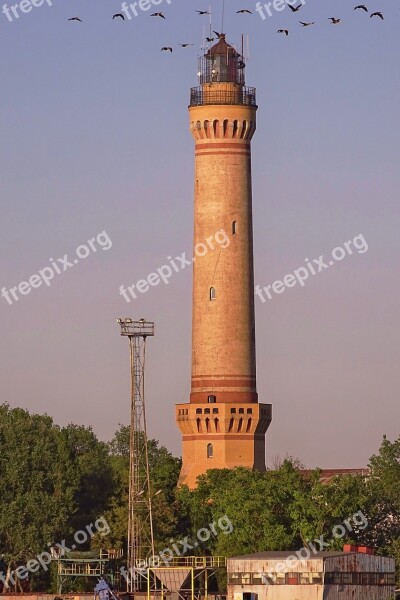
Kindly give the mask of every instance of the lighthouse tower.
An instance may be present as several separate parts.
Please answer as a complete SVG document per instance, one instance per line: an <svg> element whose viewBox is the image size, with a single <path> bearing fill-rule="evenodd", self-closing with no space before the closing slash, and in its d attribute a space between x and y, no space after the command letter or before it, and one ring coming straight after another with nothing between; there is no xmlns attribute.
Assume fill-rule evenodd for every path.
<svg viewBox="0 0 400 600"><path fill-rule="evenodd" d="M176 405L176 422L182 434L182 468L179 483L195 488L197 476L209 470L242 466L265 471L265 435L271 420L271 405L258 403L256 379L253 250L251 172L251 140L256 129L256 100L254 88L245 87L243 59L221 34L218 42L200 59L199 72L200 86L191 89L190 114L190 128L195 141L194 247L217 235L227 237L224 244L216 244L203 256L196 257L193 265L192 366L190 403Z"/></svg>

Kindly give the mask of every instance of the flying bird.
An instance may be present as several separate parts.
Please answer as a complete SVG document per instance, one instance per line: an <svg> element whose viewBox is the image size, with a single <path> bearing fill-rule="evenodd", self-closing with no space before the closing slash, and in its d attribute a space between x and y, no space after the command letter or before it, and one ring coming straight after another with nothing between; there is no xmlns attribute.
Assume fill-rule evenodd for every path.
<svg viewBox="0 0 400 600"><path fill-rule="evenodd" d="M77 21L82 22L82 20L78 17L71 17L73 18L69 18L68 21Z"/></svg>
<svg viewBox="0 0 400 600"><path fill-rule="evenodd" d="M251 10L246 9L242 9L237 11L237 14L242 14L246 13L249 14L253 14Z"/></svg>
<svg viewBox="0 0 400 600"><path fill-rule="evenodd" d="M299 21L299 22L303 27L307 27L315 24L315 22L303 22Z"/></svg>
<svg viewBox="0 0 400 600"><path fill-rule="evenodd" d="M366 12L368 12L368 8L364 5L359 5L355 7L354 10L361 9Z"/></svg>
<svg viewBox="0 0 400 600"><path fill-rule="evenodd" d="M164 19L166 18L163 14L162 12L157 12L152 14L149 16L154 17L159 17Z"/></svg>
<svg viewBox="0 0 400 600"><path fill-rule="evenodd" d="M289 32L287 29L280 29L276 32L278 33L282 33L286 35L284 36L288 36Z"/></svg>
<svg viewBox="0 0 400 600"><path fill-rule="evenodd" d="M209 11L203 10L196 10L196 12L200 15L209 15L210 13Z"/></svg>
<svg viewBox="0 0 400 600"><path fill-rule="evenodd" d="M168 51L172 53L173 52L173 48L171 47L163 47L162 46L161 51Z"/></svg>
<svg viewBox="0 0 400 600"><path fill-rule="evenodd" d="M125 16L121 13L117 13L113 15L112 19L118 18L118 17L122 19L123 20L125 20Z"/></svg>
<svg viewBox="0 0 400 600"><path fill-rule="evenodd" d="M184 48L195 45L191 43L181 43L177 45L181 46L180 47Z"/></svg>
<svg viewBox="0 0 400 600"><path fill-rule="evenodd" d="M383 21L384 19L383 14L379 11L372 13L370 16L371 19L373 17L376 16L382 19Z"/></svg>
<svg viewBox="0 0 400 600"><path fill-rule="evenodd" d="M212 42L216 39L214 38L207 37L205 38L207 42L211 43Z"/></svg>
<svg viewBox="0 0 400 600"><path fill-rule="evenodd" d="M290 4L288 4L288 6L292 11L293 12L297 12L302 6L302 4L300 4L296 7L294 7Z"/></svg>
<svg viewBox="0 0 400 600"><path fill-rule="evenodd" d="M329 18L330 21L331 19L332 24L338 24L342 21L341 20L340 18Z"/></svg>

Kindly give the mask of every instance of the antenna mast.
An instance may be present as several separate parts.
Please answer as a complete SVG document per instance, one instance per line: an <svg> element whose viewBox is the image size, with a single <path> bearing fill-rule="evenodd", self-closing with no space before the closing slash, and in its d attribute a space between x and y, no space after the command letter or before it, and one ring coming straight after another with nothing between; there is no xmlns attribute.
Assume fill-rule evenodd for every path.
<svg viewBox="0 0 400 600"><path fill-rule="evenodd" d="M139 576L139 571L144 559L154 555L154 545L149 467L144 389L144 379L146 338L154 335L154 322L148 322L143 319L134 322L131 318L116 319L121 328L121 335L129 338L131 387L130 453L129 492L128 541L128 555L127 564L129 575L127 579L127 591L132 593L140 591L142 581Z"/></svg>

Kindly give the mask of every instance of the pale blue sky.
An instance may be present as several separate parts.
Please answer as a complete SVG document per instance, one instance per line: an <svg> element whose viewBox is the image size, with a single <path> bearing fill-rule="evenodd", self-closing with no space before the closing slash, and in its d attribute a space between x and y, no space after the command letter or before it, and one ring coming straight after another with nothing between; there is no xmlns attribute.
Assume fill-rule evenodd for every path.
<svg viewBox="0 0 400 600"><path fill-rule="evenodd" d="M1 97L1 287L11 288L57 258L105 230L114 244L108 252L99 251L55 279L51 287L37 289L11 306L0 297L1 343L1 401L51 415L60 424L70 422L90 424L102 439L110 439L120 422L127 423L129 410L128 349L114 320L119 316L145 317L156 322L156 337L149 341L147 372L149 432L176 454L180 453L180 435L174 423L174 404L189 400L191 328L191 274L188 269L176 275L168 286L158 286L128 305L118 293L119 286L132 284L164 264L168 255L190 254L193 212L193 143L189 133L187 109L190 87L197 84L197 57L206 20L193 11L207 8L208 2L174 0L160 4L167 20L151 18L147 12L130 21L110 20L121 9L118 0L54 0L9 23L0 7ZM385 433L392 438L399 435L399 171L400 79L398 61L400 10L396 0L367 0L370 10L382 10L386 20L372 19L348 0L309 0L297 15L285 10L264 21L257 15L237 16L235 10L255 7L255 2L227 1L225 28L229 42L239 44L241 32L249 35L251 56L247 70L247 84L257 86L258 127L253 144L253 166L256 282L265 286L302 265L306 257L313 259L361 233L368 242L368 252L349 257L310 280L306 286L290 289L264 304L256 300L258 384L260 401L273 403L273 422L267 436L267 458L288 453L299 457L310 467L363 467ZM192 41L196 46L170 54L159 52L162 46ZM303 30L297 20L315 20L317 25ZM332 27L327 17L342 17L343 23ZM287 39L275 32L278 28L290 29ZM220 14L220 2L213 2L214 15ZM66 21L78 14L84 23ZM220 29L220 17L214 19L214 29Z"/></svg>

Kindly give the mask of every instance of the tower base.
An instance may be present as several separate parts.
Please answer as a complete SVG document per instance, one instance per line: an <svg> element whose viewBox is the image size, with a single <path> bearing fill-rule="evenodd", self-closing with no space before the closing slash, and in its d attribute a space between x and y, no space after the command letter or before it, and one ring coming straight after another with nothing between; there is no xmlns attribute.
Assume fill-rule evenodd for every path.
<svg viewBox="0 0 400 600"><path fill-rule="evenodd" d="M268 404L240 403L212 404L199 404L182 404L176 406L176 420L183 437L182 448L182 456L183 462L178 485L187 485L192 489L196 487L197 477L210 469L230 469L241 466L265 472L265 434L271 422L272 416L272 406Z"/></svg>

